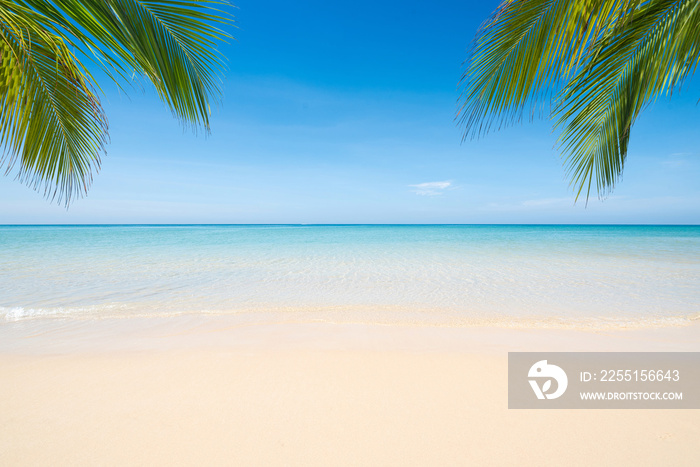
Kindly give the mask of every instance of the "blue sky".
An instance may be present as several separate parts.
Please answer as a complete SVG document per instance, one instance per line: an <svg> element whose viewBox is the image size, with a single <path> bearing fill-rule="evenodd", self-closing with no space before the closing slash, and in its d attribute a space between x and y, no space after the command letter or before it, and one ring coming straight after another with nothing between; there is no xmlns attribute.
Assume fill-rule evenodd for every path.
<svg viewBox="0 0 700 467"><path fill-rule="evenodd" d="M235 41L223 49L229 61L222 102L214 110L211 136L197 135L184 130L150 90L131 90L127 96L107 85L104 102L110 121L111 145L87 197L75 201L68 211L9 177L0 178L0 223L625 223L700 223L700 136L698 132L700 87L696 80L672 100L661 98L642 115L634 127L623 180L607 200L576 204L554 146L556 137L545 119L494 132L477 141L461 142L461 133L453 121L463 60L479 25L497 5L497 1L466 2L360 1L351 3L320 1L291 2L238 0L234 12L238 22Z"/></svg>

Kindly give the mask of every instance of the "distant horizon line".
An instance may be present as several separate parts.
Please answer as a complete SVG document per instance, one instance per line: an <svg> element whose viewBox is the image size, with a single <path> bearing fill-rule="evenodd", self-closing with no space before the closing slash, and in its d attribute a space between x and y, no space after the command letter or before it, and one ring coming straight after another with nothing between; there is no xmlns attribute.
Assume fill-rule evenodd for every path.
<svg viewBox="0 0 700 467"><path fill-rule="evenodd" d="M672 227L673 226L696 227L700 226L700 224L654 224L632 223L592 223L588 224L574 223L91 223L69 224L42 224L38 223L30 224L4 224L0 223L0 227L37 227L41 226L50 227L102 227L157 226L316 226L320 227L325 226L335 226L339 227L346 226L594 226L637 226L641 227L646 226Z"/></svg>

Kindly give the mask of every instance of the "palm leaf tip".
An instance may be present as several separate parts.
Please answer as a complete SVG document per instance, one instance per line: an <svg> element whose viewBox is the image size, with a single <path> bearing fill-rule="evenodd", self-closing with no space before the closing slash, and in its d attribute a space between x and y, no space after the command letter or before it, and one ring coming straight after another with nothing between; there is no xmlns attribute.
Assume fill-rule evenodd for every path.
<svg viewBox="0 0 700 467"><path fill-rule="evenodd" d="M98 97L72 53L60 37L34 30L37 26L24 18L13 18L5 11L0 19L13 21L0 21L0 47L2 51L2 75L13 77L0 82L2 95L0 120L2 152L0 159L6 167L6 174L11 173L15 165L19 165L16 178L37 190L43 189L45 196L68 205L73 197L86 194L94 170L99 168L100 153L104 150L107 134L107 123Z"/></svg>
<svg viewBox="0 0 700 467"><path fill-rule="evenodd" d="M547 0L514 0L504 2L477 37L469 63L462 77L462 91L457 119L464 129L463 139L488 132L494 124L499 127L518 121L527 107L553 103L552 117L562 132L559 140L567 171L577 199L585 192L587 200L594 185L599 197L607 196L620 178L626 161L631 129L639 113L646 104L662 93L671 93L693 74L700 58L700 2L689 0L593 0L570 2Z"/></svg>
<svg viewBox="0 0 700 467"><path fill-rule="evenodd" d="M67 204L77 195L84 195L98 169L108 138L108 124L97 93L98 85L81 60L93 61L118 83L129 82L131 76L143 76L154 85L158 94L178 119L188 126L209 131L211 105L221 97L221 77L225 69L225 59L217 47L232 36L225 29L234 23L233 16L225 10L231 5L226 1L204 0L38 0L0 0L0 89L3 93L0 120L0 143L3 152L0 160L10 172L18 165L18 178L51 198Z"/></svg>

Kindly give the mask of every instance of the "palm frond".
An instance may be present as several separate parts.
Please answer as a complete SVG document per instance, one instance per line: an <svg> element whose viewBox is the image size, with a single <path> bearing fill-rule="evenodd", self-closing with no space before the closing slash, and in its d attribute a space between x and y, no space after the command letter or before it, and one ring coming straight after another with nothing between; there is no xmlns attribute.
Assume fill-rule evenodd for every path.
<svg viewBox="0 0 700 467"><path fill-rule="evenodd" d="M20 164L20 178L35 188L44 183L47 194L69 203L73 195L86 193L93 172L99 167L99 159L107 138L107 121L97 96L98 85L83 61L95 61L117 84L131 83L131 76L140 76L151 82L162 99L178 119L192 128L210 129L210 105L220 97L221 79L225 60L216 47L232 36L224 30L233 24L233 17L225 11L230 4L224 0L0 0L0 27L3 55L0 76L6 78L0 119L2 159L10 172L18 160Z"/></svg>
<svg viewBox="0 0 700 467"><path fill-rule="evenodd" d="M225 59L217 49L218 44L232 37L223 28L233 24L233 19L223 8L229 5L228 1L205 0L55 0L51 3L41 0L22 0L30 6L53 20L56 25L79 39L104 66L105 71L123 79L133 74L147 78L155 87L159 95L181 121L195 128L202 125L208 132L209 126L210 104L220 96L220 76L224 70Z"/></svg>
<svg viewBox="0 0 700 467"><path fill-rule="evenodd" d="M90 183L92 171L100 167L100 155L107 138L107 123L98 98L74 56L61 38L42 30L30 15L15 16L11 10L3 10L0 14L0 44L3 80L0 84L0 145L3 149L0 159L8 174L19 158L19 179L36 189L43 189L46 196L68 202L72 196L85 193Z"/></svg>
<svg viewBox="0 0 700 467"><path fill-rule="evenodd" d="M469 65L465 71L459 84L462 91L460 98L461 106L457 115L458 122L465 128L464 137L477 136L488 132L494 123L501 127L520 119L525 108L529 105L534 112L536 106L548 103L553 93L561 87L562 82L585 60L597 38L624 18L614 14L621 4L639 3L634 0L588 0L576 1L554 0L508 0L503 3L477 36Z"/></svg>
<svg viewBox="0 0 700 467"><path fill-rule="evenodd" d="M477 37L472 57L460 83L462 91L457 119L464 128L464 138L480 136L497 123L499 127L520 119L525 109L555 103L552 117L556 118L555 127L563 127L560 141L567 169L578 198L585 191L587 200L594 180L599 197L607 195L614 186L624 167L631 126L644 106L658 95L678 88L695 70L700 56L698 11L700 3L690 0L505 0Z"/></svg>
<svg viewBox="0 0 700 467"><path fill-rule="evenodd" d="M640 7L625 27L605 35L595 46L595 59L586 63L563 91L554 114L557 118L556 125L564 127L560 140L568 173L575 188L577 198L585 191L588 199L594 180L598 196L605 196L613 189L623 170L632 126L641 110L658 95L672 92L696 69L700 54L700 8L696 1L656 0Z"/></svg>

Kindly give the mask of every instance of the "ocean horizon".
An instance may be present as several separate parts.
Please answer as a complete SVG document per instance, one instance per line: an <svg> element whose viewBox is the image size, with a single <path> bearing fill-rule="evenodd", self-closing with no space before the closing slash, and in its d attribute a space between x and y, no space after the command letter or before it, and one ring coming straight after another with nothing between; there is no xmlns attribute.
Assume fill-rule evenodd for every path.
<svg viewBox="0 0 700 467"><path fill-rule="evenodd" d="M392 224L135 224L127 225L30 225L0 226L0 322L55 319L92 319L194 315L231 315L245 321L349 322L451 326L490 325L494 326L599 328L650 327L689 324L700 317L700 227L693 225Z"/></svg>

